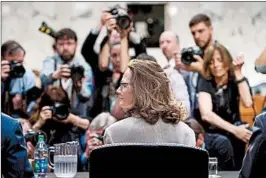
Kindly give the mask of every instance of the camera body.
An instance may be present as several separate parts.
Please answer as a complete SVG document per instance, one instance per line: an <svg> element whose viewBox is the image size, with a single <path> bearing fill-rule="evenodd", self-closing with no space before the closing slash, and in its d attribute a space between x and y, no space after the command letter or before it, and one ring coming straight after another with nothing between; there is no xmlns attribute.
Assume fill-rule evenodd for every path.
<svg viewBox="0 0 266 178"><path fill-rule="evenodd" d="M62 121L66 119L67 119L68 115L69 117L70 111L71 109L69 105L57 102L52 106L51 107L52 115L57 118L57 119Z"/></svg>
<svg viewBox="0 0 266 178"><path fill-rule="evenodd" d="M198 55L202 57L203 59L203 52L199 49L200 48L196 49L192 47L187 47L189 48L183 48L181 52L181 60L185 65L189 65L193 62L196 62L196 59L192 56L194 55Z"/></svg>
<svg viewBox="0 0 266 178"><path fill-rule="evenodd" d="M129 28L131 23L132 22L130 17L126 10L125 10L122 8L118 6L114 6L116 7L111 8L108 12L112 14L113 18L115 18L120 29L125 30Z"/></svg>
<svg viewBox="0 0 266 178"><path fill-rule="evenodd" d="M74 84L81 80L84 76L84 71L85 71L83 67L81 66L76 66L74 65L70 67L71 73L71 77Z"/></svg>
<svg viewBox="0 0 266 178"><path fill-rule="evenodd" d="M10 67L10 77L13 78L19 78L23 77L23 76L25 73L26 72L24 67L23 67L22 63L21 63L14 59L15 60L13 60L9 63Z"/></svg>

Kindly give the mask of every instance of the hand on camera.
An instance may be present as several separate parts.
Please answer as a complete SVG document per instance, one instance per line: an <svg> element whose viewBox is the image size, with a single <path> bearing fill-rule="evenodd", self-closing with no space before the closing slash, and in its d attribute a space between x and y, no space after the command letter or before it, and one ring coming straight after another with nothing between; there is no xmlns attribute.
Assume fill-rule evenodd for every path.
<svg viewBox="0 0 266 178"><path fill-rule="evenodd" d="M1 63L1 76L2 80L6 80L9 76L10 68L9 61L5 60L2 60Z"/></svg>
<svg viewBox="0 0 266 178"><path fill-rule="evenodd" d="M102 26L106 25L106 22L109 21L107 20L113 16L108 12L106 11L108 10L103 10L101 16L101 21L100 19L101 23L101 27Z"/></svg>
<svg viewBox="0 0 266 178"><path fill-rule="evenodd" d="M51 106L45 106L43 107L42 108L40 114L40 119L44 122L45 122L50 119L52 119L53 115L52 117L52 111L50 107Z"/></svg>
<svg viewBox="0 0 266 178"><path fill-rule="evenodd" d="M236 57L237 58L233 60L234 71L237 72L241 72L241 69L244 63L244 56L242 55L240 55Z"/></svg>
<svg viewBox="0 0 266 178"><path fill-rule="evenodd" d="M69 65L65 64L63 65L61 65L59 69L58 69L52 74L52 78L55 79L65 78L69 78L71 75L71 71L69 67Z"/></svg>
<svg viewBox="0 0 266 178"><path fill-rule="evenodd" d="M196 72L203 73L203 68L204 62L202 58L198 55L195 55L193 56L196 61L195 62L191 62L190 65L185 65L181 60L181 54L178 52L174 52L174 57L176 65L176 68L179 69L183 69L183 70Z"/></svg>
<svg viewBox="0 0 266 178"><path fill-rule="evenodd" d="M112 31L115 30L117 25L116 24L116 19L114 18L113 17L109 12L106 16L107 21L106 22L105 24L107 29L108 35L111 35Z"/></svg>

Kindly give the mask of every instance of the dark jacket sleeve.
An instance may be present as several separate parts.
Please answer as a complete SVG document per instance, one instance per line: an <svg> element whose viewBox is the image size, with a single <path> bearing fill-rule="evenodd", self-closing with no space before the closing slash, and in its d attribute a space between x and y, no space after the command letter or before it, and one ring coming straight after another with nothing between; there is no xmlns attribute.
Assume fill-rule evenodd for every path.
<svg viewBox="0 0 266 178"><path fill-rule="evenodd" d="M266 130L266 112L264 112L260 114L255 118L254 126L255 126L263 130Z"/></svg>
<svg viewBox="0 0 266 178"><path fill-rule="evenodd" d="M3 152L3 149L2 151L2 176L3 174L5 178L33 178L34 176L33 171L28 159L27 150L25 140L23 136L22 129L22 128L19 122L15 120L10 118L11 119L12 122L9 121L0 123L2 124L6 123L5 127L9 126L9 133L4 134L5 138L1 138L4 144L4 145L1 146L5 147ZM7 117L2 115L1 115L1 117ZM1 121L3 121L3 118L1 118ZM5 119L9 119L9 118L5 118Z"/></svg>
<svg viewBox="0 0 266 178"><path fill-rule="evenodd" d="M265 175L266 155L266 131L263 131L259 129L260 130L254 131L250 140L248 150L244 158L241 170L240 171L239 178L257 178L263 176L261 175Z"/></svg>
<svg viewBox="0 0 266 178"><path fill-rule="evenodd" d="M93 70L97 68L98 68L98 55L94 50L93 48L99 34L93 34L91 31L85 40L82 47L81 52L81 53L88 64L90 64L90 65Z"/></svg>

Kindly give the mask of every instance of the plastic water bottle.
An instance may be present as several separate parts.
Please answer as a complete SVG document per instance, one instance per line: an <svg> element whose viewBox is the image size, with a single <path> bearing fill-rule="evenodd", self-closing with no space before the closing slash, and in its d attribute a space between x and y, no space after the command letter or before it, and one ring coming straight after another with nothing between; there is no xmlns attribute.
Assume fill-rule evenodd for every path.
<svg viewBox="0 0 266 178"><path fill-rule="evenodd" d="M45 143L44 139L44 135L39 135L37 144L35 148L34 157L34 169L35 177L38 178L45 178L47 174L48 170L48 149L46 144Z"/></svg>

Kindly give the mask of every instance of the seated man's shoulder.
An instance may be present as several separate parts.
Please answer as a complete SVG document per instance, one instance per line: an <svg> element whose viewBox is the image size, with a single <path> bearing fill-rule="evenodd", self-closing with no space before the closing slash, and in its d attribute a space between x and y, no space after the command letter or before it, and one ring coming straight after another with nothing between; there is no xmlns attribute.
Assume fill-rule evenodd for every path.
<svg viewBox="0 0 266 178"><path fill-rule="evenodd" d="M18 127L19 123L19 121L18 121L15 119L14 119L11 117L3 113L1 113L1 129L2 129L1 133L3 134L7 134L7 136L10 132L14 131L15 128Z"/></svg>

